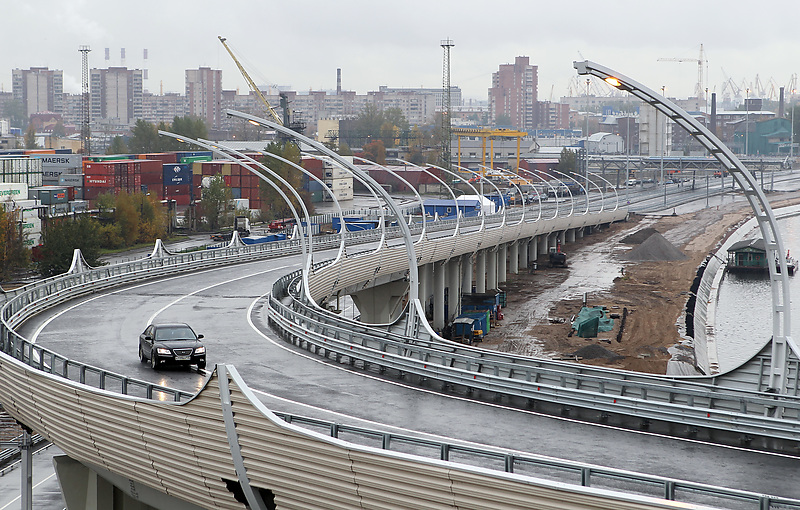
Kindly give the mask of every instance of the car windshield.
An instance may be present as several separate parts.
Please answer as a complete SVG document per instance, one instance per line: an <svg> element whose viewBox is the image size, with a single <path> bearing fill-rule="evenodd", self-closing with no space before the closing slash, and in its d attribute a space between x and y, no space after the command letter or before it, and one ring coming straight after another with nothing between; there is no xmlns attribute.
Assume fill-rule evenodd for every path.
<svg viewBox="0 0 800 510"><path fill-rule="evenodd" d="M176 326L172 327L161 327L156 330L155 340L161 341L164 340L195 340L196 336L190 328L186 326Z"/></svg>

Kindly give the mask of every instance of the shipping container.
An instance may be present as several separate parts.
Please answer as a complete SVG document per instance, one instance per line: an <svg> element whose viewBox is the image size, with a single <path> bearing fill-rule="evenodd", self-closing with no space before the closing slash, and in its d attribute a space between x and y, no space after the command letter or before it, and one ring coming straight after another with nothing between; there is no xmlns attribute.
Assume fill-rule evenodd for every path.
<svg viewBox="0 0 800 510"><path fill-rule="evenodd" d="M163 167L162 179L164 185L186 185L191 183L192 179L192 172L188 164L165 164Z"/></svg>
<svg viewBox="0 0 800 510"><path fill-rule="evenodd" d="M84 174L61 174L58 179L58 185L65 186L82 187L84 182Z"/></svg>
<svg viewBox="0 0 800 510"><path fill-rule="evenodd" d="M51 205L65 203L69 201L68 191L66 187L31 187L28 191L28 198L40 201L42 205Z"/></svg>
<svg viewBox="0 0 800 510"><path fill-rule="evenodd" d="M94 201L102 194L114 194L114 190L113 186L108 186L104 187L100 186L95 186L91 187L84 187L83 194L84 200Z"/></svg>
<svg viewBox="0 0 800 510"><path fill-rule="evenodd" d="M209 153L208 155L196 156L191 156L181 157L178 161L182 164L186 164L191 166L192 163L196 162L211 161L213 156Z"/></svg>
<svg viewBox="0 0 800 510"><path fill-rule="evenodd" d="M86 162L84 165L84 174L89 175L114 175L116 168L116 164L112 162Z"/></svg>
<svg viewBox="0 0 800 510"><path fill-rule="evenodd" d="M100 187L105 188L114 186L115 180L114 176L110 175L90 175L86 174L88 175L84 175L84 187Z"/></svg>
<svg viewBox="0 0 800 510"><path fill-rule="evenodd" d="M242 197L242 192L241 188L235 187L234 188L230 188L231 190L233 200L234 199L241 199Z"/></svg>
<svg viewBox="0 0 800 510"><path fill-rule="evenodd" d="M29 186L25 183L0 183L0 202L18 201L28 199L29 191Z"/></svg>

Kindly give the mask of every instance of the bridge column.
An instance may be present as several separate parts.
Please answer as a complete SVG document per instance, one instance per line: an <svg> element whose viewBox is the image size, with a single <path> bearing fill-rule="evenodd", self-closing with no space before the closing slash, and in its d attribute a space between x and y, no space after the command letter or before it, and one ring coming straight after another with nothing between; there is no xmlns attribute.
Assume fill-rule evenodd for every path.
<svg viewBox="0 0 800 510"><path fill-rule="evenodd" d="M503 243L498 249L498 285L507 282L507 274L508 270L507 266L508 248L508 243Z"/></svg>
<svg viewBox="0 0 800 510"><path fill-rule="evenodd" d="M462 293L468 294L472 293L473 273L473 264L474 254L467 254L462 256L461 266L462 268Z"/></svg>
<svg viewBox="0 0 800 510"><path fill-rule="evenodd" d="M580 228L576 229L576 235L577 239L583 239L583 238L585 234L585 228Z"/></svg>
<svg viewBox="0 0 800 510"><path fill-rule="evenodd" d="M461 257L456 257L449 260L447 264L448 271L446 276L447 280L446 284L448 289L448 310L445 318L446 322L450 322L460 312L461 282Z"/></svg>
<svg viewBox="0 0 800 510"><path fill-rule="evenodd" d="M546 256L549 251L550 238L550 234L544 234L539 237L539 253Z"/></svg>
<svg viewBox="0 0 800 510"><path fill-rule="evenodd" d="M497 289L498 285L498 257L499 247L494 247L494 248L486 250L487 264L486 274L487 278L486 285L486 289Z"/></svg>
<svg viewBox="0 0 800 510"><path fill-rule="evenodd" d="M486 283L487 253L487 249L482 249L477 252L477 257L475 271L475 285L477 293L486 293Z"/></svg>
<svg viewBox="0 0 800 510"><path fill-rule="evenodd" d="M519 245L518 258L519 262L518 263L520 268L527 268L529 264L529 246L536 243L535 237L532 244L530 239L524 239L520 241Z"/></svg>
<svg viewBox="0 0 800 510"><path fill-rule="evenodd" d="M539 250L539 243L542 236L534 236L531 242L528 257L528 263L536 262L538 258Z"/></svg>
<svg viewBox="0 0 800 510"><path fill-rule="evenodd" d="M399 304L405 295L408 286L404 280L399 280L372 287L350 294L361 315L361 322L372 324L383 324L391 322L401 310L399 308Z"/></svg>
<svg viewBox="0 0 800 510"><path fill-rule="evenodd" d="M562 244L566 244L566 242L574 243L576 239L576 233L577 229L569 229L565 231L565 243Z"/></svg>
<svg viewBox="0 0 800 510"><path fill-rule="evenodd" d="M444 304L445 284L446 262L439 262L434 265L433 270L433 326L434 330L441 332L445 324Z"/></svg>
<svg viewBox="0 0 800 510"><path fill-rule="evenodd" d="M509 272L513 274L519 274L520 246L522 244L526 244L527 240L523 239L511 243L510 245L508 261L509 261Z"/></svg>
<svg viewBox="0 0 800 510"><path fill-rule="evenodd" d="M557 245L559 244L563 247L566 243L566 231L560 231L556 233L556 237L557 241L555 244Z"/></svg>
<svg viewBox="0 0 800 510"><path fill-rule="evenodd" d="M432 264L425 264L419 267L418 274L420 284L419 287L419 299L427 316L429 310L428 305L430 296L433 292L433 268Z"/></svg>

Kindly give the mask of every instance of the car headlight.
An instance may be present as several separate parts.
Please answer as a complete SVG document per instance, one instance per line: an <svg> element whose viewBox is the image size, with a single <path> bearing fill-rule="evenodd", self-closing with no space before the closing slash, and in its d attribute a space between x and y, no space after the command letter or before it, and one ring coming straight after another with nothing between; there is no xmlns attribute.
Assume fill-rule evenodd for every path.
<svg viewBox="0 0 800 510"><path fill-rule="evenodd" d="M162 355L170 355L171 353L170 349L166 348L157 348L157 354Z"/></svg>
<svg viewBox="0 0 800 510"><path fill-rule="evenodd" d="M204 346L202 346L195 349L195 354L199 355L201 354L205 354L206 350Z"/></svg>

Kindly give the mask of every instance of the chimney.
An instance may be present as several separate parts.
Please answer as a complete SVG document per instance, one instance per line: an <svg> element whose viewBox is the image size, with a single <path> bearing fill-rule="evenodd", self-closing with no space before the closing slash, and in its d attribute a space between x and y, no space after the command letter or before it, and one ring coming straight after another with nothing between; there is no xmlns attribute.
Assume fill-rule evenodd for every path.
<svg viewBox="0 0 800 510"><path fill-rule="evenodd" d="M711 94L711 114L710 118L709 129L712 133L716 135L716 94L715 92Z"/></svg>
<svg viewBox="0 0 800 510"><path fill-rule="evenodd" d="M336 93L337 95L341 95L341 68L337 68L337 82Z"/></svg>
<svg viewBox="0 0 800 510"><path fill-rule="evenodd" d="M778 114L778 118L783 118L785 114L785 107L784 88L782 85L779 90L779 101Z"/></svg>

